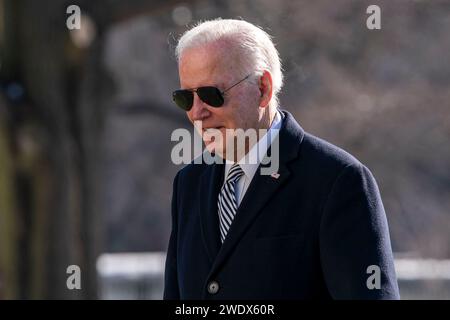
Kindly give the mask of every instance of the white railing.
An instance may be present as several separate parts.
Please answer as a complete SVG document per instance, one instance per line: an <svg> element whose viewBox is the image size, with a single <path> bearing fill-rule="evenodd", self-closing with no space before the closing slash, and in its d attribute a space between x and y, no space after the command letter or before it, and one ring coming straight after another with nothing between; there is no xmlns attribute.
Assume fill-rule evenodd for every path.
<svg viewBox="0 0 450 320"><path fill-rule="evenodd" d="M400 259L395 259L395 267L397 274L398 280L450 280L450 260L422 259L402 259L398 258Z"/></svg>
<svg viewBox="0 0 450 320"><path fill-rule="evenodd" d="M163 290L163 281L165 258L165 252L153 252L151 253L126 253L102 254L97 261L97 270L99 281L99 295L100 299L161 299Z"/></svg>
<svg viewBox="0 0 450 320"><path fill-rule="evenodd" d="M97 270L99 278L99 290L101 299L161 299L163 290L163 280L165 260L165 252L152 252L150 253L126 253L102 254L97 261ZM445 260L410 258L395 258L395 266L402 299L450 299L450 260Z"/></svg>

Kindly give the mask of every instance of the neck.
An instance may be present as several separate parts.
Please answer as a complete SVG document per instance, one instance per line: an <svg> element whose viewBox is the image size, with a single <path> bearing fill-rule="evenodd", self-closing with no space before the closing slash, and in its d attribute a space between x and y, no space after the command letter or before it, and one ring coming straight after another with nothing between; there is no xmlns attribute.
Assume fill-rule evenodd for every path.
<svg viewBox="0 0 450 320"><path fill-rule="evenodd" d="M270 128L276 115L277 109L275 108L267 107L263 112L261 119L259 123L259 128L255 128L256 132L256 140L245 137L245 147L244 152L239 152L237 147L239 143L237 137L234 138L234 157L233 161L236 162L240 161L244 156L248 154L252 147L259 142L259 141Z"/></svg>
<svg viewBox="0 0 450 320"><path fill-rule="evenodd" d="M265 125L263 128L265 129L269 129L271 126L275 117L277 112L277 108L275 107L271 107L269 106L267 111L263 117L263 118L267 119L264 121Z"/></svg>

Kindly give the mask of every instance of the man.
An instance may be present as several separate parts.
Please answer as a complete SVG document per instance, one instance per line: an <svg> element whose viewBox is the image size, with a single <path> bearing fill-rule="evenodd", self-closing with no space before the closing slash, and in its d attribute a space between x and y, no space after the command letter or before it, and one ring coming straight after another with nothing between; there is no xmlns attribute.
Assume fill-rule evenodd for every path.
<svg viewBox="0 0 450 320"><path fill-rule="evenodd" d="M282 86L282 73L278 54L269 36L261 29L245 21L219 19L202 23L185 33L178 42L177 51L181 89L174 92L174 101L183 109L202 135L208 152L221 155L225 163L192 163L179 171L174 181L172 207L172 231L168 248L165 273L164 299L397 299L399 296L386 217L376 182L368 169L348 153L304 131L289 112L279 110L277 96ZM236 147L236 132L230 129L270 129L264 134L258 134L256 143L245 143L243 149ZM261 174L263 157L268 155L279 162L277 171L270 174ZM222 133L212 140L211 131Z"/></svg>

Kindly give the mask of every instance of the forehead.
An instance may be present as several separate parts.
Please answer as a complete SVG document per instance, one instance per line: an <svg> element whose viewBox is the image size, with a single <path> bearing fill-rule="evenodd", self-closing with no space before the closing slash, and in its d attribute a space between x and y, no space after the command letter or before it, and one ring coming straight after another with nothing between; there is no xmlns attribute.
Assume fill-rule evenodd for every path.
<svg viewBox="0 0 450 320"><path fill-rule="evenodd" d="M199 85L214 84L219 84L216 82L222 82L227 80L233 78L234 70L235 68L232 63L234 52L224 44L226 43L216 42L214 43L185 49L180 57L179 64L179 69L180 81L182 85L185 84L193 87Z"/></svg>

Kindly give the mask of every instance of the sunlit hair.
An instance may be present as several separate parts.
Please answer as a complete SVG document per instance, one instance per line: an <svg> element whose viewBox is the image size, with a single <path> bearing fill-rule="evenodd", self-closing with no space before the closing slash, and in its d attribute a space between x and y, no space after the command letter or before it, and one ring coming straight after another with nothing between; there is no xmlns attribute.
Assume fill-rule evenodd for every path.
<svg viewBox="0 0 450 320"><path fill-rule="evenodd" d="M184 50L212 43L223 40L232 46L231 50L238 50L237 67L241 77L247 74L255 73L255 75L261 75L264 70L269 70L272 76L273 96L271 104L278 106L278 96L283 84L283 76L281 64L277 49L271 39L271 36L260 28L248 22L242 20L224 19L218 19L201 22L183 34L179 40L175 50L176 57L178 62Z"/></svg>

